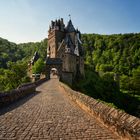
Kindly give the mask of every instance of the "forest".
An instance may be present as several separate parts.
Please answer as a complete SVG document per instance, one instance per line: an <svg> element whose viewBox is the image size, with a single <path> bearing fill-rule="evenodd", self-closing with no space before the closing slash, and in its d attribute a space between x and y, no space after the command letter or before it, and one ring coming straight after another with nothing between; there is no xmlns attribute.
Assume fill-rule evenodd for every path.
<svg viewBox="0 0 140 140"><path fill-rule="evenodd" d="M136 115L140 113L139 104L140 106L140 34L136 33L135 34L131 33L132 34L119 34L109 35L87 34L82 34L82 40L85 53L85 78L77 82L79 84L74 84L73 88L81 91L99 100L102 100L115 107L126 111L131 114Z"/></svg>
<svg viewBox="0 0 140 140"><path fill-rule="evenodd" d="M131 33L127 34L102 35L96 34L81 34L85 56L84 54L85 64L85 77L75 82L72 88L81 91L86 94L97 99L107 103L110 105L125 111L133 115L137 116L139 110L138 106L140 105L140 33ZM15 88L21 84L30 81L29 77L27 75L28 61L32 58L35 51L38 51L40 58L36 65L37 65L46 59L47 39L45 39L40 42L32 42L28 43L16 44L4 39L0 38L0 91L6 91Z"/></svg>
<svg viewBox="0 0 140 140"><path fill-rule="evenodd" d="M46 53L47 39L45 39L40 42L33 42L18 44L16 44L5 39L1 38L0 39L0 91L8 91L16 88L23 83L30 82L30 79L27 74L28 68L28 64L31 59L36 51L38 52L40 58L39 61L41 60L45 60L46 56Z"/></svg>

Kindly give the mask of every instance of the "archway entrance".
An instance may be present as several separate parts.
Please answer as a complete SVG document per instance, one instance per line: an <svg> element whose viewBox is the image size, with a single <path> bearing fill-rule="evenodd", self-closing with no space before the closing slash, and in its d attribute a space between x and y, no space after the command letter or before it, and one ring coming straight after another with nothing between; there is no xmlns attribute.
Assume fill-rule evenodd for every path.
<svg viewBox="0 0 140 140"><path fill-rule="evenodd" d="M59 77L58 70L56 68L52 68L50 72L50 79L58 79Z"/></svg>
<svg viewBox="0 0 140 140"><path fill-rule="evenodd" d="M62 72L62 60L59 58L48 58L46 62L46 78L49 79L53 77L61 78Z"/></svg>

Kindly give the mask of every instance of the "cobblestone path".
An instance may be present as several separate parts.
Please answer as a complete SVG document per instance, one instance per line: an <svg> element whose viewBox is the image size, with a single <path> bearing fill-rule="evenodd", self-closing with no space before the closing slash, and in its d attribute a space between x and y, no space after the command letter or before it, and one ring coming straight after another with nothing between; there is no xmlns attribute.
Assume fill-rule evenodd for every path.
<svg viewBox="0 0 140 140"><path fill-rule="evenodd" d="M5 108L0 111L0 140L29 140L27 139L36 140L71 140L109 140L115 140L120 138L111 132L94 118L85 112L78 106L73 102L65 96L65 94L60 92L58 85L58 79L51 79L51 80L43 84L37 88L38 93L34 94L19 101L13 104L9 107Z"/></svg>

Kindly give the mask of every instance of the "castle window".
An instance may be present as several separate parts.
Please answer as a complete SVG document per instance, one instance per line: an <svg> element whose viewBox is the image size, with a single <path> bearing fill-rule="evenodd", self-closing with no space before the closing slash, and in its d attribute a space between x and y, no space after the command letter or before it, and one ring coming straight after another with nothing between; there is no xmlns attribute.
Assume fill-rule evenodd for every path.
<svg viewBox="0 0 140 140"><path fill-rule="evenodd" d="M65 52L68 53L70 53L70 48L66 48Z"/></svg>

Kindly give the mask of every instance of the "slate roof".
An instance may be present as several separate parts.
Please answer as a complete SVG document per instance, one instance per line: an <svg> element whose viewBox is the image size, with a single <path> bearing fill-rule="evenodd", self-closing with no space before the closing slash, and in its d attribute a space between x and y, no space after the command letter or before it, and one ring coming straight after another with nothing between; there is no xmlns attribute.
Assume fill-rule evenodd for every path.
<svg viewBox="0 0 140 140"><path fill-rule="evenodd" d="M74 45L71 38L69 34L67 34L65 40L65 45L66 43L65 48L69 48L71 53L75 52L74 51Z"/></svg>
<svg viewBox="0 0 140 140"><path fill-rule="evenodd" d="M39 59L39 55L37 51L34 53L34 55L31 60L31 64L33 64Z"/></svg>
<svg viewBox="0 0 140 140"><path fill-rule="evenodd" d="M71 20L69 20L68 25L67 24L66 30L68 33L73 32L75 32L75 29L73 25Z"/></svg>

